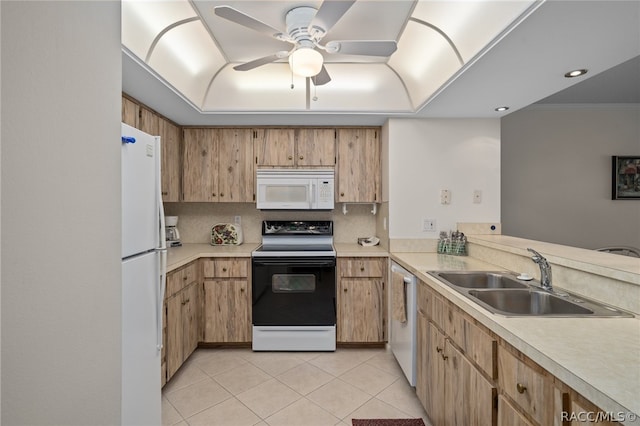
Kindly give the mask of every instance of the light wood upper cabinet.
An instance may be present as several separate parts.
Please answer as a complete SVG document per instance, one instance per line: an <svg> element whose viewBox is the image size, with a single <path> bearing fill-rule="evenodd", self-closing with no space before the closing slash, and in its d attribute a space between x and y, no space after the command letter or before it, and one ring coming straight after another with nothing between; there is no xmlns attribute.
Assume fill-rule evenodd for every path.
<svg viewBox="0 0 640 426"><path fill-rule="evenodd" d="M337 311L337 342L384 342L386 338L386 323L385 270L385 258L338 258Z"/></svg>
<svg viewBox="0 0 640 426"><path fill-rule="evenodd" d="M160 135L160 117L152 111L144 107L141 107L140 110L139 129L146 133L156 136Z"/></svg>
<svg viewBox="0 0 640 426"><path fill-rule="evenodd" d="M215 132L218 145L218 161L217 165L218 175L218 202L250 202L254 201L254 176L252 134L252 129L216 129Z"/></svg>
<svg viewBox="0 0 640 426"><path fill-rule="evenodd" d="M223 202L254 202L254 179L252 133L251 129L201 128L186 128L184 132L183 181L183 201Z"/></svg>
<svg viewBox="0 0 640 426"><path fill-rule="evenodd" d="M266 128L255 130L255 138L254 147L257 167L334 167L336 158L335 153L335 128Z"/></svg>
<svg viewBox="0 0 640 426"><path fill-rule="evenodd" d="M161 179L162 183L162 197L164 202L176 202L180 201L181 176L182 175L181 158L181 133L179 127L164 119L160 119L159 126L161 140L162 154Z"/></svg>
<svg viewBox="0 0 640 426"><path fill-rule="evenodd" d="M335 141L336 131L332 128L300 128L295 130L296 138L296 154L295 152L296 165L300 167L313 166L319 166L334 167L336 162L335 147Z"/></svg>
<svg viewBox="0 0 640 426"><path fill-rule="evenodd" d="M337 169L336 202L381 202L381 171L379 130L375 128L339 128L337 132Z"/></svg>
<svg viewBox="0 0 640 426"><path fill-rule="evenodd" d="M183 201L195 201L212 202L218 200L218 175L217 171L218 151L218 145L214 138L214 133L212 129L196 128L188 128L183 131L184 144L183 153Z"/></svg>
<svg viewBox="0 0 640 426"><path fill-rule="evenodd" d="M139 128L139 118L140 108L138 104L127 98L122 97L122 122L123 122L135 128Z"/></svg>
<svg viewBox="0 0 640 426"><path fill-rule="evenodd" d="M257 129L255 135L254 148L257 166L295 166L295 130L286 128L269 128L267 129Z"/></svg>

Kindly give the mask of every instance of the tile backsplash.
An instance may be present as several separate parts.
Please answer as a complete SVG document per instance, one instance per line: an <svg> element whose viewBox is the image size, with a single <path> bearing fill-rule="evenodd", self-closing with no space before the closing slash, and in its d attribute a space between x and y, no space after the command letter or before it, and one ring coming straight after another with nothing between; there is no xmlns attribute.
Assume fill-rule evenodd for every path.
<svg viewBox="0 0 640 426"><path fill-rule="evenodd" d="M356 243L358 237L376 235L376 217L371 212L371 204L348 204L348 214L342 214L342 204L336 204L334 211L263 211L256 209L255 204L249 203L165 203L165 214L179 217L177 226L180 232L182 243L210 243L210 233L212 226L218 223L234 223L234 216L241 216L241 222L244 242L261 242L261 224L263 220L334 220L334 242L339 243Z"/></svg>

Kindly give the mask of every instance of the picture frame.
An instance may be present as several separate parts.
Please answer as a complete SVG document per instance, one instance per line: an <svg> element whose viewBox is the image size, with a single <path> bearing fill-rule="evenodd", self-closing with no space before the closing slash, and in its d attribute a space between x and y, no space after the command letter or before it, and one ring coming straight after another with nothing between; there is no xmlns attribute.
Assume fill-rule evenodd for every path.
<svg viewBox="0 0 640 426"><path fill-rule="evenodd" d="M640 200L640 155L636 156L612 156L612 200L633 199Z"/></svg>

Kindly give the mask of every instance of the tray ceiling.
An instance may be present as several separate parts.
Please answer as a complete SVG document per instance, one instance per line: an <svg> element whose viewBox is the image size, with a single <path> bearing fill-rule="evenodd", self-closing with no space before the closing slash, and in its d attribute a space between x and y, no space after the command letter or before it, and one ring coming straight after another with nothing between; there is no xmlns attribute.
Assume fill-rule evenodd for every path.
<svg viewBox="0 0 640 426"><path fill-rule="evenodd" d="M453 1L357 0L322 39L323 44L334 40L395 40L399 48L389 57L330 54L322 51L325 66L332 79L329 83L316 87L310 79L292 75L286 58L248 71L235 71L233 66L291 48L289 44L217 16L213 7L224 5L232 7L273 27L285 31L285 14L297 6L321 7L323 1L212 1L208 0L156 1L123 0L122 5L122 43L126 54L147 69L201 112L281 112L306 111L333 113L345 112L376 113L413 113L422 107L446 82L539 3L532 1Z"/></svg>

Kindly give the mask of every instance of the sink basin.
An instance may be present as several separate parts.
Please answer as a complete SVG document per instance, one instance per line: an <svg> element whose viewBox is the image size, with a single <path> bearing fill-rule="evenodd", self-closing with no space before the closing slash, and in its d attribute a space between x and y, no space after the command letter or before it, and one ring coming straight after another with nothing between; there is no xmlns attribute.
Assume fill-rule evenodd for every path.
<svg viewBox="0 0 640 426"><path fill-rule="evenodd" d="M572 316L579 315L593 315L594 311L576 303L569 301L565 298L554 295L545 291L522 289L524 290L516 290L502 291L498 290L478 291L469 291L469 295L476 298L480 301L494 309L508 315L554 315L559 316L568 315Z"/></svg>
<svg viewBox="0 0 640 426"><path fill-rule="evenodd" d="M427 273L472 301L480 305L494 314L505 316L558 317L633 317L633 315L594 301L568 293L555 291L551 292L541 289L539 281L526 281L518 280L511 272L501 271L427 271Z"/></svg>
<svg viewBox="0 0 640 426"><path fill-rule="evenodd" d="M516 288L528 288L527 285L519 281L514 277L503 272L459 272L437 272L433 274L443 280L455 286L472 289L483 289Z"/></svg>

